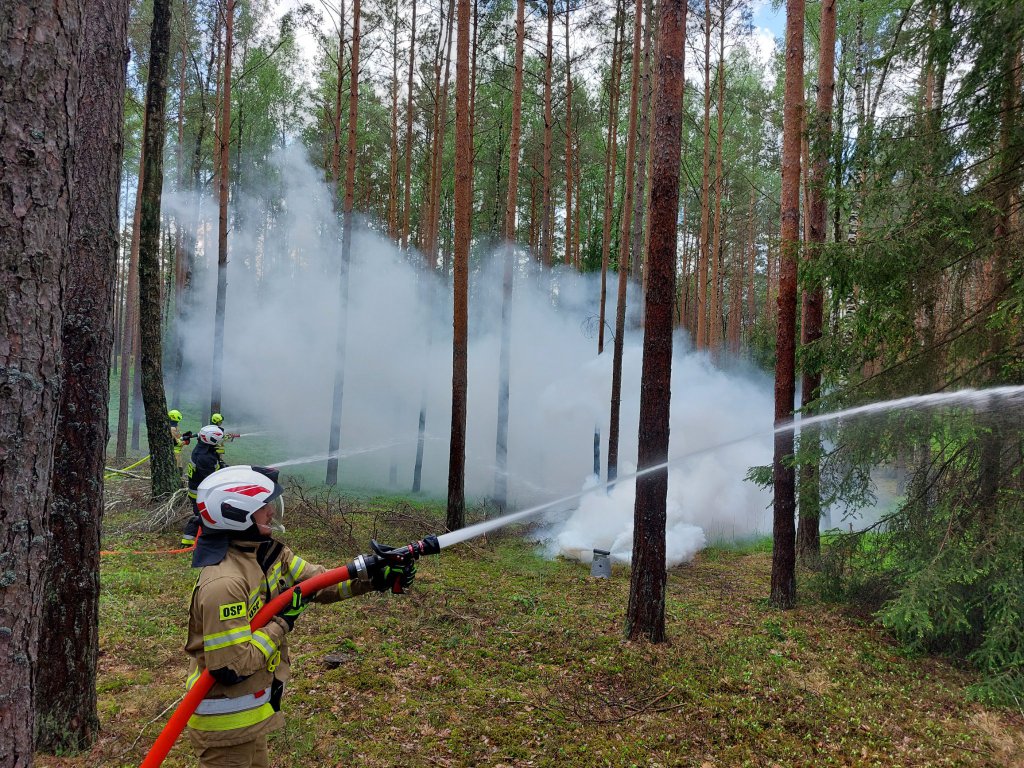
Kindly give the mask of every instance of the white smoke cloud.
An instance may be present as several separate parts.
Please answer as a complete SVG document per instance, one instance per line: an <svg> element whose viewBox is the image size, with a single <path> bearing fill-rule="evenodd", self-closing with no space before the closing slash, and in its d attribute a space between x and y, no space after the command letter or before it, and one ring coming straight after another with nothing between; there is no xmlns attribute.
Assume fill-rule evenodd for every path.
<svg viewBox="0 0 1024 768"><path fill-rule="evenodd" d="M259 459L268 466L327 451L338 328L340 237L329 188L298 145L277 152L268 163L284 201L268 231L266 207L258 195L236 194L227 273L223 408L229 426L246 425L278 434L272 454ZM451 288L438 283L434 312L423 307L421 256L406 257L379 235L363 227L353 237L342 423L340 481L348 486L388 488L391 464L396 463L399 490L411 487L420 403L426 401L426 440L423 464L423 491L440 497L446 490L451 397ZM612 340L608 332L605 353L598 358L592 331L598 311L599 276L557 271L547 276L532 268L529 256L520 252L512 312L511 388L509 438L509 498L512 509L576 493L593 470L593 433L596 425L602 436L602 460L606 459ZM766 493L743 480L749 466L770 462L771 438L764 437L674 463L670 471L668 538L671 562L686 561L709 540L769 532ZM670 459L756 432L767 434L772 424L772 391L767 379L755 373L726 373L686 349L680 338L674 360ZM488 497L494 485L501 299L501 258L473 264L471 283L466 489L472 498ZM623 480L609 495L600 490L584 497L576 511L549 532L554 551L586 559L594 547L610 549L619 560L629 559L635 484ZM182 350L187 384L177 402L207 403L210 391L216 270L215 208L207 204L203 213L212 224L197 260ZM642 334L633 330L625 339L619 475L627 475L636 457ZM192 202L168 194L165 209L170 213L189 211ZM614 317L614 283L610 280L608 315Z"/></svg>

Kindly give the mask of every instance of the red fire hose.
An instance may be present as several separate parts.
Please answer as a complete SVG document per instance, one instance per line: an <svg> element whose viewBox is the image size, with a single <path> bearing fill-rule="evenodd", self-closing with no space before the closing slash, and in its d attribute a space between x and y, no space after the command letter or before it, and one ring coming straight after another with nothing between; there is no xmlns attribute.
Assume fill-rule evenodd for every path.
<svg viewBox="0 0 1024 768"><path fill-rule="evenodd" d="M176 708L141 764L141 768L158 768L161 764L185 727L193 712L209 691L214 681L208 670L204 670L198 679ZM304 596L350 579L350 564L329 570L317 576L301 582L297 586ZM287 589L264 605L253 618L250 624L250 630L256 630L262 627L283 608L291 598L292 590Z"/></svg>
<svg viewBox="0 0 1024 768"><path fill-rule="evenodd" d="M368 569L380 562L408 562L421 556L439 554L441 547L437 537L429 535L422 540L397 548L385 547L372 540L371 544L374 554L361 555L347 565L330 570L295 585L304 596L356 577L366 578ZM199 704L206 696L214 682L208 670L204 670L174 711L141 764L140 768L159 768L163 761ZM293 589L288 589L269 601L259 610L250 623L250 630L256 630L262 627L291 600ZM400 592L397 581L392 589Z"/></svg>

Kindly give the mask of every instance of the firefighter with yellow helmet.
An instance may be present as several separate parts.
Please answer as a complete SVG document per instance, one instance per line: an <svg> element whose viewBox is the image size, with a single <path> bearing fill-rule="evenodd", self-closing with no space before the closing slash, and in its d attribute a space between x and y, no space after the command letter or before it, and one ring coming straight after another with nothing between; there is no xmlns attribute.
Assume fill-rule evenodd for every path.
<svg viewBox="0 0 1024 768"><path fill-rule="evenodd" d="M276 469L240 465L222 469L207 476L197 487L197 505L204 525L193 555L192 565L201 569L191 597L186 653L189 657L188 689L207 668L215 683L188 722L190 737L202 768L269 766L266 735L282 725L281 700L289 675L288 634L309 602L326 603L347 599L372 590L401 592L412 584L415 574L414 560L395 565L380 561L371 562L358 578L322 590L307 598L294 589L291 601L262 628L252 632L249 622L263 605L300 582L324 572L324 567L305 561L272 535L283 528L283 492Z"/></svg>
<svg viewBox="0 0 1024 768"><path fill-rule="evenodd" d="M172 438L175 461L180 475L183 466L182 459L182 450L184 445L187 444L178 426L182 419L182 415L180 411L176 409L172 409L168 411L168 419L170 423L170 433Z"/></svg>

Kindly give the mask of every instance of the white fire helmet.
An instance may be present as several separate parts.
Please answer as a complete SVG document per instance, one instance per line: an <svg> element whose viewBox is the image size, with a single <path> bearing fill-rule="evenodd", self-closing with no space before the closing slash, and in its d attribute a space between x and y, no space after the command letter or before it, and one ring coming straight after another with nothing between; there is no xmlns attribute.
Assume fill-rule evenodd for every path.
<svg viewBox="0 0 1024 768"><path fill-rule="evenodd" d="M220 427L213 425L207 425L200 430L198 436L201 441L207 444L214 445L218 445L224 439L224 432Z"/></svg>
<svg viewBox="0 0 1024 768"><path fill-rule="evenodd" d="M204 529L219 532L237 532L247 530L253 523L252 515L269 503L274 507L270 528L277 532L284 532L283 518L284 514L283 487L277 483L278 469L241 465L234 465L215 471L201 482L196 492L196 500Z"/></svg>

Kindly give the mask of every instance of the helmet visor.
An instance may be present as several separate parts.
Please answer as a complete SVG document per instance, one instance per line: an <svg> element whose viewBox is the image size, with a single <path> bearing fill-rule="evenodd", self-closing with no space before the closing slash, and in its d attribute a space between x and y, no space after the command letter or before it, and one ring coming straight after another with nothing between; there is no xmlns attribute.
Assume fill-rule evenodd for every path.
<svg viewBox="0 0 1024 768"><path fill-rule="evenodd" d="M285 533L284 516L285 508L283 494L270 497L260 512L269 508L271 512L268 525L274 533Z"/></svg>

